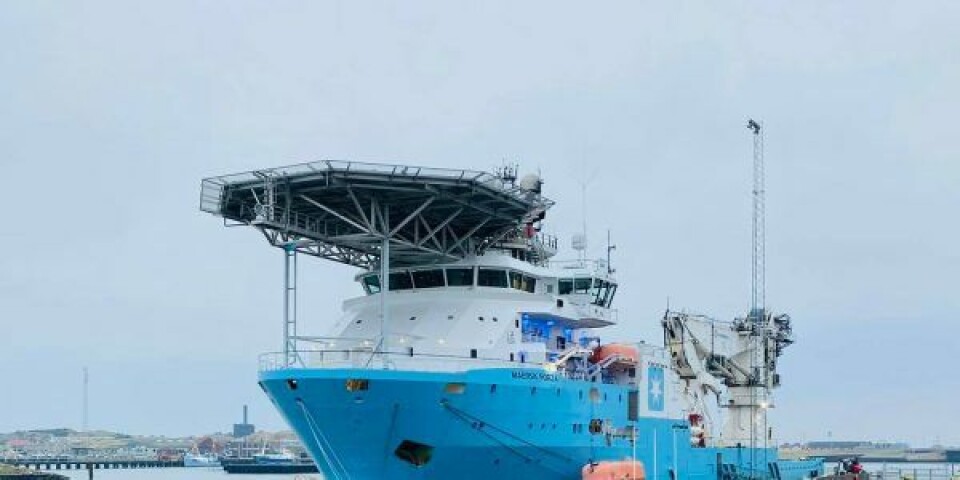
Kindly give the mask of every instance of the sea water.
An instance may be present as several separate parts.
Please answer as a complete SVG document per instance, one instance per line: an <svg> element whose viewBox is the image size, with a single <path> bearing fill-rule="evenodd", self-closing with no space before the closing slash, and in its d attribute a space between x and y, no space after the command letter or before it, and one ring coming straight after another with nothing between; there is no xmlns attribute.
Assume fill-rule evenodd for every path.
<svg viewBox="0 0 960 480"><path fill-rule="evenodd" d="M270 474L253 474L235 475L227 474L221 467L197 467L193 468L165 468L143 469L102 469L94 470L94 480L225 480L229 479L236 480L246 479L251 480L322 480L322 476L318 474L286 474L282 475ZM50 470L49 472L64 475L72 480L87 480L89 473L85 470ZM47 469L40 472L48 472Z"/></svg>

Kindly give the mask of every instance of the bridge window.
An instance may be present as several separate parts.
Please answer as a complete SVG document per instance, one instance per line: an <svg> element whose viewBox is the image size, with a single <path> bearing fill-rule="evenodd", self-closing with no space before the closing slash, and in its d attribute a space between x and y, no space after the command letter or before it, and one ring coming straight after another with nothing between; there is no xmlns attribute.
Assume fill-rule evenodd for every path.
<svg viewBox="0 0 960 480"><path fill-rule="evenodd" d="M589 293L592 283L592 278L575 278L574 281L574 293L580 294L584 294Z"/></svg>
<svg viewBox="0 0 960 480"><path fill-rule="evenodd" d="M489 269L480 268L478 274L478 285L481 286L491 287L508 288L508 278L505 270Z"/></svg>
<svg viewBox="0 0 960 480"><path fill-rule="evenodd" d="M534 293L536 284L536 278L528 276L523 276L523 282L522 286L524 291L526 291L530 293Z"/></svg>
<svg viewBox="0 0 960 480"><path fill-rule="evenodd" d="M609 292L606 297L606 307L609 307L608 308L612 305L613 299L617 289L618 284L610 284L610 287Z"/></svg>
<svg viewBox="0 0 960 480"><path fill-rule="evenodd" d="M512 271L509 272L510 286L515 289L525 291L531 293L535 292L536 278L518 272Z"/></svg>
<svg viewBox="0 0 960 480"><path fill-rule="evenodd" d="M444 275L442 270L437 269L435 270L419 270L411 272L415 288L430 288L443 287L445 286Z"/></svg>
<svg viewBox="0 0 960 480"><path fill-rule="evenodd" d="M610 283L604 280L596 279L594 282L594 297L593 304L600 306L605 306L607 297L609 292Z"/></svg>
<svg viewBox="0 0 960 480"><path fill-rule="evenodd" d="M473 268L448 268L446 270L447 286L473 286Z"/></svg>
<svg viewBox="0 0 960 480"><path fill-rule="evenodd" d="M510 285L512 289L522 290L522 279L523 275L521 273L513 271L509 271Z"/></svg>
<svg viewBox="0 0 960 480"><path fill-rule="evenodd" d="M365 290L369 294L375 294L381 291L380 279L378 275L373 274L362 277L362 284Z"/></svg>
<svg viewBox="0 0 960 480"><path fill-rule="evenodd" d="M394 272L389 275L389 290L404 290L413 288L413 283L409 272L405 271L401 272Z"/></svg>
<svg viewBox="0 0 960 480"><path fill-rule="evenodd" d="M572 293L573 289L573 279L558 279L558 295L568 295Z"/></svg>

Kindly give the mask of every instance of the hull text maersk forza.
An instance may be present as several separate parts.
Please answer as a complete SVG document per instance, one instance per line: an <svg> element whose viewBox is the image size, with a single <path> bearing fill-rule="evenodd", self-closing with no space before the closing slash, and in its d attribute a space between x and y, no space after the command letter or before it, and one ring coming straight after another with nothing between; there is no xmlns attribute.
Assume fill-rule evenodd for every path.
<svg viewBox="0 0 960 480"><path fill-rule="evenodd" d="M539 177L518 178L509 168L495 173L325 161L203 180L201 208L235 224L257 227L273 245L283 248L286 263L284 351L260 357L260 385L298 435L328 479L582 479L613 472L620 478L686 479L691 478L804 478L822 472L821 461L780 461L764 416L777 383L776 359L790 340L790 318L761 312L727 323L669 311L662 320L665 344L610 342L603 330L619 321L614 305L619 286L605 261L554 262L557 241L539 231L551 202L542 195ZM307 254L360 267L356 280L364 294L346 301L331 336L319 337L298 334L295 305L297 258Z"/></svg>

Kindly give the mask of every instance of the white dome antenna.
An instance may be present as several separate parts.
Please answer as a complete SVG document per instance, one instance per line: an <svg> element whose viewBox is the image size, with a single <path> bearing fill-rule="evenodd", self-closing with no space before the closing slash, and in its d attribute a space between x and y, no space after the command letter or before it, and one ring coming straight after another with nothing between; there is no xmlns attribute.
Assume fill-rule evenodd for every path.
<svg viewBox="0 0 960 480"><path fill-rule="evenodd" d="M542 193L542 189L543 181L539 175L530 173L524 176L519 180L519 186L524 190L534 193L538 194Z"/></svg>

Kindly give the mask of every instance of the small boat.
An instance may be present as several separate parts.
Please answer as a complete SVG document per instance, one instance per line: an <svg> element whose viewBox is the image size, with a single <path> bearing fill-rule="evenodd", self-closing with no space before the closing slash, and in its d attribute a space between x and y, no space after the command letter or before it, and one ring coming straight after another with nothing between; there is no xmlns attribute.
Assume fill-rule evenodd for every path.
<svg viewBox="0 0 960 480"><path fill-rule="evenodd" d="M213 454L203 454L195 452L184 454L183 461L184 467L217 467L221 466L219 458Z"/></svg>
<svg viewBox="0 0 960 480"><path fill-rule="evenodd" d="M291 464L296 462L299 460L294 455L286 451L276 453L264 453L253 455L254 463L261 465L274 465Z"/></svg>
<svg viewBox="0 0 960 480"><path fill-rule="evenodd" d="M252 462L235 463L231 462L222 464L224 469L227 473L235 474L237 473L244 474L283 474L306 473L314 473L318 472L317 466L310 460L303 460L288 452L284 451L279 453L262 453L253 456Z"/></svg>

